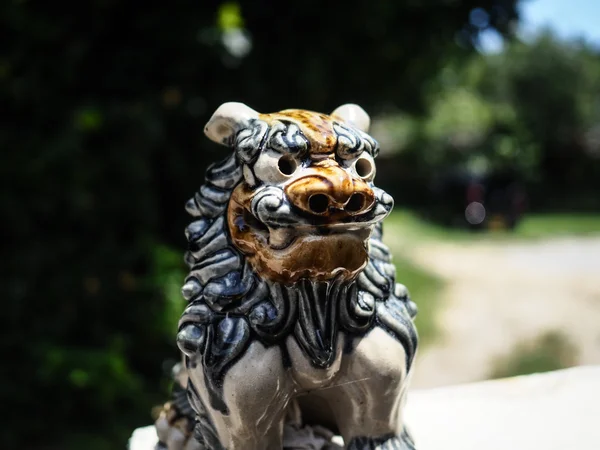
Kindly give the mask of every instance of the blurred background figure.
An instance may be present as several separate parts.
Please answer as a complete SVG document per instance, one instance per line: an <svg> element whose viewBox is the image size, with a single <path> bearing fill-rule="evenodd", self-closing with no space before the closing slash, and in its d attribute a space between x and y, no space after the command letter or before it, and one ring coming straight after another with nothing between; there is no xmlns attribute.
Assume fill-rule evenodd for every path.
<svg viewBox="0 0 600 450"><path fill-rule="evenodd" d="M385 224L385 239L394 252L399 281L407 285L420 308L418 324L422 340L413 386L428 387L600 362L600 32L597 27L600 5L593 0L517 0L347 1L340 5L319 0L230 2L174 1L146 3L109 0L64 4L9 0L1 5L0 101L5 112L0 128L0 149L3 311L0 326L4 362L0 390L5 417L0 431L1 448L43 450L103 450L123 448L133 428L151 423L150 409L167 398L170 368L178 355L174 342L177 321L184 305L180 292L183 276L185 202L201 184L207 165L226 156L202 134L210 114L224 101L241 101L264 113L294 107L326 112L349 101L362 105L373 118L372 134L381 142L377 183L396 198L396 210Z"/></svg>

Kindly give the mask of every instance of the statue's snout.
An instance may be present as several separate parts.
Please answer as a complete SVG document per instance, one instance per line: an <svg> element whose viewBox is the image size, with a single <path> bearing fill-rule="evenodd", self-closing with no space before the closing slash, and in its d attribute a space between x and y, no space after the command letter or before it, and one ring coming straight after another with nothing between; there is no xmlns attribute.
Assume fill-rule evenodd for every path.
<svg viewBox="0 0 600 450"><path fill-rule="evenodd" d="M290 201L294 206L307 213L318 216L329 216L340 211L350 216L361 215L372 209L375 202L375 196L373 191L366 182L356 176L333 160L328 160L315 163L305 169L306 174L301 174L298 178L285 187L285 191Z"/></svg>

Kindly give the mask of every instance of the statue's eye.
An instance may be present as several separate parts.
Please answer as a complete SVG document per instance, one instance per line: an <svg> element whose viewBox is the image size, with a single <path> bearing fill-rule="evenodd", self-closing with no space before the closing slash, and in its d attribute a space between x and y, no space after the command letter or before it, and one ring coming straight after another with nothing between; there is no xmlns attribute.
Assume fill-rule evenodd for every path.
<svg viewBox="0 0 600 450"><path fill-rule="evenodd" d="M297 163L295 159L290 155L285 155L280 157L278 161L278 168L281 173L288 176L293 174L297 168Z"/></svg>
<svg viewBox="0 0 600 450"><path fill-rule="evenodd" d="M358 175L362 178L369 178L373 173L374 168L373 163L368 159L363 157L358 159L355 163L355 170Z"/></svg>
<svg viewBox="0 0 600 450"><path fill-rule="evenodd" d="M260 154L251 170L258 180L270 184L276 184L288 181L293 174L298 170L299 162L294 156L288 153L283 154L269 149L264 149Z"/></svg>

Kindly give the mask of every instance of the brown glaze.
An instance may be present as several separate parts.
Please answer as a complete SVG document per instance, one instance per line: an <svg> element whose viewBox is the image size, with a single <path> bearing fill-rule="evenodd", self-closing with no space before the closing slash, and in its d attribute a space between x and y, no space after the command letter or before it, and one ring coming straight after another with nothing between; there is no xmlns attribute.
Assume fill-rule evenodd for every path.
<svg viewBox="0 0 600 450"><path fill-rule="evenodd" d="M286 283L292 283L302 278L328 280L341 273L344 278L353 279L366 264L368 256L366 246L370 232L370 228L350 232L326 230L326 233L319 233L315 226L327 227L369 211L375 204L374 192L363 179L354 175L336 161L335 154L337 138L333 128L336 118L311 111L290 109L270 114L262 114L258 117L270 125L276 122L294 122L309 141L309 165L304 167L292 178L284 182L283 189L290 203L300 210L313 216L315 228L279 230L279 237L283 236L283 241L272 237L273 232L250 214L250 202L254 193L244 182L233 191L228 211L228 223L233 242L247 257L257 272L265 278Z"/></svg>
<svg viewBox="0 0 600 450"><path fill-rule="evenodd" d="M371 232L368 228L324 235L317 234L312 230L304 231L289 229L289 233L295 233L293 241L283 249L273 248L269 243L269 231L258 227L251 222L255 220L251 215L249 206L254 193L241 183L233 192L228 209L228 225L233 243L248 259L256 271L265 278L286 284L291 284L303 278L322 281L329 280L338 275L347 280L354 279L368 262L367 241Z"/></svg>
<svg viewBox="0 0 600 450"><path fill-rule="evenodd" d="M290 202L303 211L313 214L324 216L330 216L336 213L335 209L340 210L351 216L365 213L373 207L375 200L374 191L362 180L353 176L332 159L327 159L313 164L308 168L304 170L301 176L286 186L284 190ZM322 195L326 202L323 208L315 208L311 203L311 199L315 199L317 195ZM333 212L330 208L334 208Z"/></svg>
<svg viewBox="0 0 600 450"><path fill-rule="evenodd" d="M296 124L301 130L310 143L310 154L312 158L317 158L334 153L337 139L333 129L333 123L336 119L330 116L323 114L306 110L288 109L277 113L267 114L260 114L260 119L271 125L276 121L290 122Z"/></svg>

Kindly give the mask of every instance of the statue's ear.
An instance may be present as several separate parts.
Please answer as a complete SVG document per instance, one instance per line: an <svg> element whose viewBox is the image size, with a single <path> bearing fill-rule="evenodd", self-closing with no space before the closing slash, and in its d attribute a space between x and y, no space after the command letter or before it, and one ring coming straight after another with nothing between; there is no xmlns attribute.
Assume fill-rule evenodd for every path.
<svg viewBox="0 0 600 450"><path fill-rule="evenodd" d="M334 110L331 114L331 116L335 117L366 133L368 132L370 124L370 117L361 107L355 104L344 104Z"/></svg>
<svg viewBox="0 0 600 450"><path fill-rule="evenodd" d="M259 118L259 113L242 103L234 102L229 102L221 105L213 114L211 118L206 125L204 131L207 137L213 141L219 144L230 146L234 137L238 131L248 126L251 120Z"/></svg>

